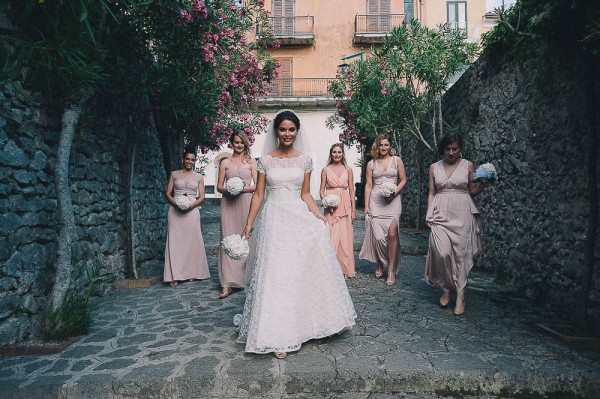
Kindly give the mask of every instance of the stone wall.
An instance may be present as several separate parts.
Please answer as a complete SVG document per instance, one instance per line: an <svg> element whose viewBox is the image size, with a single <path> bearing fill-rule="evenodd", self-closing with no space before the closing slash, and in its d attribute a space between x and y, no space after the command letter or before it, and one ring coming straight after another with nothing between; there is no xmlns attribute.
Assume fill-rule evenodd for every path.
<svg viewBox="0 0 600 399"><path fill-rule="evenodd" d="M72 256L75 271L73 286L82 291L89 282L88 274L97 267L115 279L131 274L127 266L129 172L132 143L137 142L133 183L134 241L138 268L153 259L162 259L166 228L166 202L162 194L166 180L157 134L150 122L141 127L127 126L127 115L106 115L96 112L78 132L74 140L70 160L70 183L75 216L76 230ZM59 116L45 112L48 107L37 108L27 104L12 84L0 84L0 99L3 111L0 115L0 276L0 346L18 343L36 334L35 322L43 309L52 283L57 246L58 222L57 203L54 182L54 165L60 128Z"/></svg>
<svg viewBox="0 0 600 399"><path fill-rule="evenodd" d="M479 164L491 161L497 169L501 180L475 200L483 218L484 257L481 267L494 271L499 277L511 282L532 299L548 304L549 308L572 308L581 293L585 260L584 252L589 214L589 195L587 189L589 135L586 124L587 110L581 74L575 62L568 68L551 65L552 60L533 60L526 68L516 62L485 53L443 97L444 118L451 126L461 129L465 142L463 156ZM420 145L415 145L414 140L405 139L403 153L410 180L405 196L403 220L410 221L425 217L427 189L426 173L428 164L439 158ZM596 239L595 273L591 299L600 302L600 245ZM417 182L414 153L420 154L421 171L424 177L420 188ZM419 213L415 204L419 195L424 204ZM543 75L534 71L543 64L547 74Z"/></svg>

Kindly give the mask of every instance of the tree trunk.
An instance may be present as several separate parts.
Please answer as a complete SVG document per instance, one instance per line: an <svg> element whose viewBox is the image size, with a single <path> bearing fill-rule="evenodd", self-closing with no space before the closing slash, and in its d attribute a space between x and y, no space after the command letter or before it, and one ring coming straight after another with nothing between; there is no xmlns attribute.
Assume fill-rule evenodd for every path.
<svg viewBox="0 0 600 399"><path fill-rule="evenodd" d="M49 308L55 311L61 308L71 281L73 266L71 257L72 251L71 245L75 228L74 216L69 184L69 165L70 153L76 128L84 105L91 96L91 91L83 90L77 94L66 104L62 117L62 124L55 165L55 182L57 195L60 225L58 241L57 257L55 265L55 276L49 302Z"/></svg>
<svg viewBox="0 0 600 399"><path fill-rule="evenodd" d="M127 204L128 218L128 258L129 268L134 278L138 280L138 274L136 262L135 245L135 228L134 205L134 193L135 159L137 143L134 141L130 151L129 160L128 202ZM134 139L135 140L135 135L133 135Z"/></svg>

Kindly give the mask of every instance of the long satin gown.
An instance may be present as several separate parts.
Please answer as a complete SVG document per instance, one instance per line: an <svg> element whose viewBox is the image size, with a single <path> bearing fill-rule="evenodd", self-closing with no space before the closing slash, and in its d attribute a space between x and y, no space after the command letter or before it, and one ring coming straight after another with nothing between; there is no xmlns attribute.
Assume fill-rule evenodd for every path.
<svg viewBox="0 0 600 399"><path fill-rule="evenodd" d="M165 252L164 282L169 282L193 279L205 279L210 277L204 243L201 231L200 213L199 208L184 212L171 205L168 212L168 228ZM193 172L184 175L179 171L173 171L172 175L174 180L174 197L185 194L195 200L199 184L203 184L203 178L201 174Z"/></svg>
<svg viewBox="0 0 600 399"><path fill-rule="evenodd" d="M456 292L462 291L466 286L469 272L473 266L474 258L481 250L480 222L479 213L468 191L468 161L462 159L450 177L446 175L441 161L435 163L433 173L436 190L436 194L432 204L428 209L426 220L433 223L430 231L428 251L425 268L425 277L426 281L440 288Z"/></svg>
<svg viewBox="0 0 600 399"><path fill-rule="evenodd" d="M376 160L369 161L373 163L373 187L371 193L369 204L371 216L366 216L365 221L365 236L362 248L359 254L359 259L365 259L372 262L381 263L384 267L389 266L388 244L387 239L392 222L395 220L399 230L399 221L402 209L401 200L401 195L397 195L392 201L388 201L383 195L381 189L381 185L387 182L398 184L397 157L391 157L386 169L379 171ZM400 244L396 253L394 271L398 271L400 266Z"/></svg>
<svg viewBox="0 0 600 399"><path fill-rule="evenodd" d="M330 336L354 325L356 316L352 301L329 237L328 226L309 211L307 205L301 198L301 190L305 174L312 170L312 158L303 154L297 157L281 159L265 154L258 162L258 172L266 175L266 191L262 207L255 221L251 251L248 262L251 276L246 288L246 299L242 316L237 314L234 323L239 324L238 342L245 343L245 351L254 353L287 352L297 351L308 340Z"/></svg>
<svg viewBox="0 0 600 399"><path fill-rule="evenodd" d="M331 213L331 209L326 210L325 215L329 224L331 241L344 275L351 277L356 276L353 241L352 206L349 191L349 175L346 169L339 177L330 167L326 167L326 195L337 195L340 199L339 205Z"/></svg>
<svg viewBox="0 0 600 399"><path fill-rule="evenodd" d="M252 193L244 192L234 197L227 196L223 196L221 200L220 210L221 232L221 240L226 237L232 234L240 234L244 229L252 197ZM246 259L240 260L235 260L226 255L221 245L218 260L218 267L219 279L222 287L239 288L244 288L245 278ZM226 180L236 177L241 178L248 186L252 184L252 172L251 165L247 164L243 164L239 168L235 166L230 166L226 169L225 174Z"/></svg>

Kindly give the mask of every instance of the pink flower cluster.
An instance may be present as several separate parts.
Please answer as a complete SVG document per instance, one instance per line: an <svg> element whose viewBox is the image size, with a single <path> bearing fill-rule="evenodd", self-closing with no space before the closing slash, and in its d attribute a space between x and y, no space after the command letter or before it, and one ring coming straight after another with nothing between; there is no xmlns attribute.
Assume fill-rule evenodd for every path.
<svg viewBox="0 0 600 399"><path fill-rule="evenodd" d="M191 12L185 9L181 9L180 12L181 19L180 24L186 24L184 23L194 22L200 19L206 19L208 16L208 10L204 3L200 0L196 0L192 3Z"/></svg>

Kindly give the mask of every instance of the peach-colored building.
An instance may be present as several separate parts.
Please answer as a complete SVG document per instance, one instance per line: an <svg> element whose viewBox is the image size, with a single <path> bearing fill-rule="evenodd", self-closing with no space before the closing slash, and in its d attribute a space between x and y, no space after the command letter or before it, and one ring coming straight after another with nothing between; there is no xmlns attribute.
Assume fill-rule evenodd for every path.
<svg viewBox="0 0 600 399"><path fill-rule="evenodd" d="M325 166L330 146L338 141L340 130L329 130L325 125L326 119L335 112L334 102L328 91L329 82L335 77L339 67L369 56L371 48L380 44L393 27L417 18L425 26L433 27L445 23L466 32L469 40L475 42L497 22L497 16L492 12L496 7L513 4L516 0L265 0L265 8L270 11L273 33L280 44L279 48L268 50L273 58L279 61L278 77L272 85L270 94L261 100L261 109L264 115L270 117L281 108L291 108L298 112L302 122L306 121L306 132L310 138L315 166L311 191L317 198L320 170ZM349 162L354 168L355 181L360 178L360 167L356 165L360 157L355 147L346 150ZM254 155L259 157L264 137L258 136L253 149Z"/></svg>

